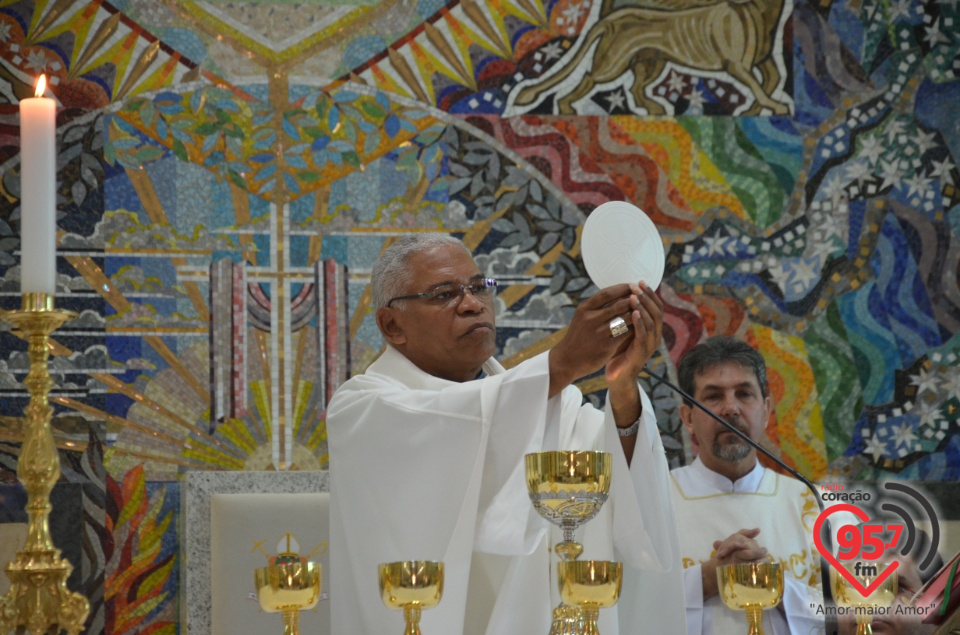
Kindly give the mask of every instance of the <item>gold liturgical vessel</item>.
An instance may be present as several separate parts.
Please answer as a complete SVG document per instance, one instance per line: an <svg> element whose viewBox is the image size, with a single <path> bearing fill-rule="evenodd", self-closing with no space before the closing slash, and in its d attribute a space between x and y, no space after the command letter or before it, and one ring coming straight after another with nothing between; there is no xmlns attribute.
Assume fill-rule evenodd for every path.
<svg viewBox="0 0 960 635"><path fill-rule="evenodd" d="M763 611L777 606L782 598L784 587L783 571L779 562L758 562L717 566L718 591L725 605L730 609L746 611L748 626L748 635L764 635L762 623Z"/></svg>
<svg viewBox="0 0 960 635"><path fill-rule="evenodd" d="M392 609L402 609L405 622L404 635L422 635L419 623L422 610L436 606L442 598L444 578L444 566L442 562L428 561L400 561L378 565L379 583L382 600L386 606Z"/></svg>
<svg viewBox="0 0 960 635"><path fill-rule="evenodd" d="M872 593L865 597L842 575L836 569L831 567L830 572L830 582L835 604L854 610L857 624L856 635L873 635L872 624L874 614L878 609L890 607L898 594L898 573L895 569ZM859 583L866 587L873 583L882 567L876 561L868 562L860 560L842 564Z"/></svg>
<svg viewBox="0 0 960 635"><path fill-rule="evenodd" d="M255 569L254 580L260 606L264 612L281 612L284 628L284 635L299 635L299 611L313 609L318 603L322 586L322 569L320 563L308 561L298 553L299 547L291 534L287 533L278 546L278 554L270 558L268 566Z"/></svg>
<svg viewBox="0 0 960 635"><path fill-rule="evenodd" d="M619 599L622 581L622 563L616 562L587 560L587 561L569 560L558 563L558 584L563 602L568 605L580 607L582 614L582 628L580 632L584 635L599 635L597 620L599 616L599 609L613 606Z"/></svg>
<svg viewBox="0 0 960 635"><path fill-rule="evenodd" d="M50 494L60 475L60 462L50 424L53 411L48 402L48 394L53 385L48 368L50 346L49 337L58 328L76 316L74 312L54 309L54 296L43 293L25 293L22 298L22 310L8 312L1 317L27 340L30 369L23 383L30 394L30 401L24 412L23 441L16 474L27 492L28 535L25 545L5 569L12 585L6 596L0 598L0 633L25 632L35 635L65 631L71 635L80 634L89 611L89 602L84 596L67 589L66 582L73 568L53 544L49 530Z"/></svg>
<svg viewBox="0 0 960 635"><path fill-rule="evenodd" d="M563 540L553 548L562 561L558 565L558 581L562 604L554 609L550 635L594 635L598 634L596 619L599 608L612 606L619 597L622 567L621 563L604 561L576 561L583 550L582 545L574 540L576 528L595 517L608 497L612 472L612 457L609 453L593 451L549 451L525 455L525 467L527 486L531 501L539 514L563 530Z"/></svg>

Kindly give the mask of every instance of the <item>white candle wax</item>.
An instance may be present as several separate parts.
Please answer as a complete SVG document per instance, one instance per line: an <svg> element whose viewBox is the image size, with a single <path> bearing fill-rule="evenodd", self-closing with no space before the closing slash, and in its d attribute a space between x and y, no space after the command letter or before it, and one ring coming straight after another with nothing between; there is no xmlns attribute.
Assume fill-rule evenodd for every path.
<svg viewBox="0 0 960 635"><path fill-rule="evenodd" d="M56 269L56 214L56 101L50 98L37 97L20 100L21 139L21 293L55 293Z"/></svg>

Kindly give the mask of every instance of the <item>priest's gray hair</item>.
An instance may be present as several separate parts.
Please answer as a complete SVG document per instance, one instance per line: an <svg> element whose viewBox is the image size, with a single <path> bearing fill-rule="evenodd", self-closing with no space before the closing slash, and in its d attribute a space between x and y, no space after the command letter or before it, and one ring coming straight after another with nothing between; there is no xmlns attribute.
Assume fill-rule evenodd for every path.
<svg viewBox="0 0 960 635"><path fill-rule="evenodd" d="M418 233L405 235L391 245L380 254L374 264L371 274L372 305L376 309L384 307L391 298L407 294L412 275L409 266L409 259L417 253L435 248L457 245L473 257L469 250L461 240L448 234L438 233Z"/></svg>
<svg viewBox="0 0 960 635"><path fill-rule="evenodd" d="M726 336L714 336L694 347L683 356L678 367L678 382L681 389L689 395L695 396L695 380L698 375L721 364L736 363L744 369L752 372L757 380L763 397L767 396L768 385L765 361L759 352L742 340Z"/></svg>

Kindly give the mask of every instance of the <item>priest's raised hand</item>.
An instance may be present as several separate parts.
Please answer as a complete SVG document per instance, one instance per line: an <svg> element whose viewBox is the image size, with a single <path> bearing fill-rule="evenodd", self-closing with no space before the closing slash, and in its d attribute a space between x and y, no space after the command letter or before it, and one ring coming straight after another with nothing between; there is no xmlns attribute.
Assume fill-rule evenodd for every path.
<svg viewBox="0 0 960 635"><path fill-rule="evenodd" d="M605 288L581 303L575 312L565 336L550 352L550 397L580 378L605 367L605 374L608 384L608 399L617 428L630 431L632 425L640 419L642 412L641 398L636 379L644 365L655 352L661 341L663 317L663 303L644 283L630 285L620 284ZM631 461L637 437L634 433L620 436L620 443L627 461Z"/></svg>

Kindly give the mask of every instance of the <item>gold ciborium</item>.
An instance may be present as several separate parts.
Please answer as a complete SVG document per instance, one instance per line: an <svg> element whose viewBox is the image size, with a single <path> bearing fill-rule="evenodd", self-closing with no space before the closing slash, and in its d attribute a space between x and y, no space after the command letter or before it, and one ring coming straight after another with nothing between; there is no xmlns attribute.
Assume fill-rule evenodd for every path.
<svg viewBox="0 0 960 635"><path fill-rule="evenodd" d="M563 539L553 549L564 562L575 561L583 551L582 545L574 540L575 529L595 517L608 496L612 471L612 457L609 453L593 451L548 451L525 455L525 468L528 493L534 506L538 513L563 531ZM553 620L549 635L579 635L586 629L582 608L579 604L561 604L553 610Z"/></svg>
<svg viewBox="0 0 960 635"><path fill-rule="evenodd" d="M579 632L585 635L599 635L597 620L599 616L599 609L613 606L618 601L622 583L622 564L618 562L589 560L583 561L570 560L558 562L558 584L563 602L570 606L578 606L582 611L582 625Z"/></svg>
<svg viewBox="0 0 960 635"><path fill-rule="evenodd" d="M778 605L782 598L784 587L783 571L780 564L775 562L762 562L725 565L717 567L718 591L725 605L732 610L742 610L746 612L748 625L748 635L763 635L764 631L762 626L763 610L772 608Z"/></svg>
<svg viewBox="0 0 960 635"><path fill-rule="evenodd" d="M444 567L442 562L428 561L400 561L379 565L379 583L382 599L385 605L393 609L403 609L406 627L403 635L421 635L419 624L422 609L432 608L440 602L443 593Z"/></svg>
<svg viewBox="0 0 960 635"><path fill-rule="evenodd" d="M294 561L281 563L255 569L255 584L261 608L267 612L281 612L284 628L284 635L299 635L299 611L315 608L319 598L322 584L321 564L314 562Z"/></svg>
<svg viewBox="0 0 960 635"><path fill-rule="evenodd" d="M878 587L865 597L842 575L836 569L830 568L830 583L834 600L837 605L853 609L857 624L856 635L872 635L873 631L871 624L877 609L889 607L896 598L898 591L898 573L895 569ZM882 567L877 562L851 561L842 565L866 588L873 583Z"/></svg>

